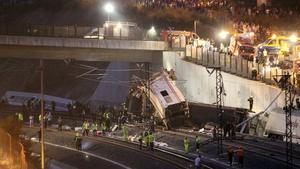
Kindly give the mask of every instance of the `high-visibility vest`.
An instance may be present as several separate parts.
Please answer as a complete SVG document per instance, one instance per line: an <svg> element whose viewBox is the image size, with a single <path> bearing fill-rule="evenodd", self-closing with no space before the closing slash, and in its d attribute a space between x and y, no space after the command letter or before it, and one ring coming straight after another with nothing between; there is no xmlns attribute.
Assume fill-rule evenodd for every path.
<svg viewBox="0 0 300 169"><path fill-rule="evenodd" d="M189 144L189 140L188 139L184 139L184 146L188 146Z"/></svg>
<svg viewBox="0 0 300 169"><path fill-rule="evenodd" d="M145 135L145 142L148 143L150 142L150 139L148 134L146 137Z"/></svg>
<svg viewBox="0 0 300 169"><path fill-rule="evenodd" d="M23 114L21 113L18 114L19 121L23 121Z"/></svg>
<svg viewBox="0 0 300 169"><path fill-rule="evenodd" d="M124 125L123 127L123 131L124 135L128 135L128 127Z"/></svg>
<svg viewBox="0 0 300 169"><path fill-rule="evenodd" d="M98 130L98 124L94 123L93 122L92 129L94 130Z"/></svg>
<svg viewBox="0 0 300 169"><path fill-rule="evenodd" d="M81 139L80 134L77 132L75 136L75 141L79 141L77 140Z"/></svg>
<svg viewBox="0 0 300 169"><path fill-rule="evenodd" d="M153 134L148 135L149 137L149 142L154 142L154 138L155 139Z"/></svg>
<svg viewBox="0 0 300 169"><path fill-rule="evenodd" d="M83 128L86 129L90 128L89 127L89 123L88 122L84 122L83 124Z"/></svg>

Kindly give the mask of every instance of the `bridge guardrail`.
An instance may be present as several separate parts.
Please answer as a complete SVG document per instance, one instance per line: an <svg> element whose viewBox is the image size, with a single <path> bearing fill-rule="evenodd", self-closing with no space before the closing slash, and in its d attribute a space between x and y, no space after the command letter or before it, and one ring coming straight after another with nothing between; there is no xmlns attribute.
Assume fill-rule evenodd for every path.
<svg viewBox="0 0 300 169"><path fill-rule="evenodd" d="M86 39L72 38L74 39L68 38L61 38L39 37L35 37L4 35L0 35L0 44L7 45L33 46L59 47L76 48L102 48L119 49L142 50L155 50L159 51L166 50L167 48L166 43L162 41L153 41L131 40L117 40L107 39L103 40L91 39Z"/></svg>
<svg viewBox="0 0 300 169"><path fill-rule="evenodd" d="M84 39L85 35L93 36L92 40L93 39L102 39L100 38L109 39L117 39L128 40L161 41L161 38L159 34L159 30L157 30L156 36L150 36L148 32L149 30L137 28L132 30L128 30L128 34L121 36L123 35L115 36L109 35L105 33L110 31L102 31L102 26L98 25L89 26L71 25L39 25L23 24L19 25L3 23L0 23L0 35L4 35L27 36L36 36L51 37L74 38L80 38Z"/></svg>
<svg viewBox="0 0 300 169"><path fill-rule="evenodd" d="M291 84L295 85L297 93L299 93L300 79L297 82L296 76L292 74L290 69L283 69L276 67L265 66L261 63L257 63L252 61L247 60L240 56L230 55L226 53L213 51L201 46L193 47L190 45L186 45L185 52L185 59L191 62L193 62L201 65L210 67L215 66L220 66L223 71L234 74L238 76L246 78L251 80L255 80L252 76L252 70L257 70L257 80L270 85L277 85L273 78L278 75L282 75L287 72L291 75L290 82ZM193 52L195 47L197 52Z"/></svg>

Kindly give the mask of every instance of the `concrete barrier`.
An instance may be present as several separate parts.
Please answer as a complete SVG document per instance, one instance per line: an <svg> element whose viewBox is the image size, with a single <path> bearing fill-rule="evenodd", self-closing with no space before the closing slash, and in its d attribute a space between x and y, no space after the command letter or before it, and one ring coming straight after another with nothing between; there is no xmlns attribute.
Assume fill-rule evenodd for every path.
<svg viewBox="0 0 300 169"><path fill-rule="evenodd" d="M199 102L208 104L212 104L216 102L215 89L215 75L209 76L204 66L199 65L182 60L182 57L173 52L164 52L163 61L164 68L171 69L175 70L178 81L176 84L190 102ZM274 98L280 91L280 89L274 86L268 85L258 81L251 80L234 75L226 72L222 72L225 93L228 94L224 97L225 101L225 106L247 108L249 108L249 104L247 100L250 96L254 96L254 106L253 110L257 112L264 110L271 102ZM281 95L270 108L269 110L273 110L275 108L284 106L284 95Z"/></svg>
<svg viewBox="0 0 300 169"><path fill-rule="evenodd" d="M90 39L68 38L37 37L21 36L9 36L1 35L0 38L0 44L3 45L9 45L32 46L38 46L55 47L59 47L82 48L97 48L118 49L122 49L141 50L145 50L162 51L167 49L167 45L166 42L162 41L148 41L126 40L106 40Z"/></svg>

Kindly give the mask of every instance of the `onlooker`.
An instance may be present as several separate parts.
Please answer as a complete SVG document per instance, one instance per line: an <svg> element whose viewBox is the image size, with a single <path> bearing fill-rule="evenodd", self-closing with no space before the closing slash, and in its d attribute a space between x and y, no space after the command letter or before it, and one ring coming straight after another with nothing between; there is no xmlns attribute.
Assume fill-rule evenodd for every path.
<svg viewBox="0 0 300 169"><path fill-rule="evenodd" d="M241 168L243 168L244 158L244 149L241 147L239 147L236 151L238 159L238 163Z"/></svg>
<svg viewBox="0 0 300 169"><path fill-rule="evenodd" d="M230 165L231 167L232 165L233 157L233 153L234 153L233 149L231 145L229 145L227 149L228 160Z"/></svg>
<svg viewBox="0 0 300 169"><path fill-rule="evenodd" d="M29 123L30 127L33 127L34 123L34 116L31 114L30 113L29 119Z"/></svg>
<svg viewBox="0 0 300 169"><path fill-rule="evenodd" d="M251 77L252 80L257 80L257 70L254 68L252 68Z"/></svg>
<svg viewBox="0 0 300 169"><path fill-rule="evenodd" d="M200 169L201 167L201 161L202 163L201 159L201 155L199 154L196 158L194 162L196 163L194 163L195 165L195 169Z"/></svg>
<svg viewBox="0 0 300 169"><path fill-rule="evenodd" d="M62 131L62 119L59 115L58 121L57 119L58 123L58 131Z"/></svg>
<svg viewBox="0 0 300 169"><path fill-rule="evenodd" d="M249 99L248 97L249 106L249 110L252 111L253 106L253 102L254 102L252 95Z"/></svg>

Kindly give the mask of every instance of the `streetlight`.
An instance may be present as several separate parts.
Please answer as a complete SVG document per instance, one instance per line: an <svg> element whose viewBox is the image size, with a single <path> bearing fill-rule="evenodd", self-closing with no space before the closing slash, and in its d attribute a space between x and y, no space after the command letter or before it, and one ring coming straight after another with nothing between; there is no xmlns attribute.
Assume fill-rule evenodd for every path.
<svg viewBox="0 0 300 169"><path fill-rule="evenodd" d="M219 34L219 36L222 40L226 39L229 34L229 32L227 31L222 30Z"/></svg>
<svg viewBox="0 0 300 169"><path fill-rule="evenodd" d="M44 146L45 148L44 143L44 64L43 59L40 59L40 73L41 79L40 83L41 91L41 95L40 99L41 103L40 106L41 104L41 119L40 123L41 137L40 135L41 139L41 169L45 169L45 153Z"/></svg>
<svg viewBox="0 0 300 169"><path fill-rule="evenodd" d="M296 34L292 34L289 38L289 40L293 43L297 42L298 38Z"/></svg>
<svg viewBox="0 0 300 169"><path fill-rule="evenodd" d="M229 34L229 32L228 31L222 30L219 34L219 38L221 39L220 43L221 41L220 46L220 52L224 52L225 47L223 43L224 43L224 40L225 42Z"/></svg>
<svg viewBox="0 0 300 169"><path fill-rule="evenodd" d="M155 37L156 35L156 31L154 26L153 26L149 29L148 33L150 37Z"/></svg>
<svg viewBox="0 0 300 169"><path fill-rule="evenodd" d="M108 22L110 18L109 17L110 17L110 13L113 13L115 9L115 8L112 3L109 2L105 4L104 9L108 16L108 19L107 18Z"/></svg>

